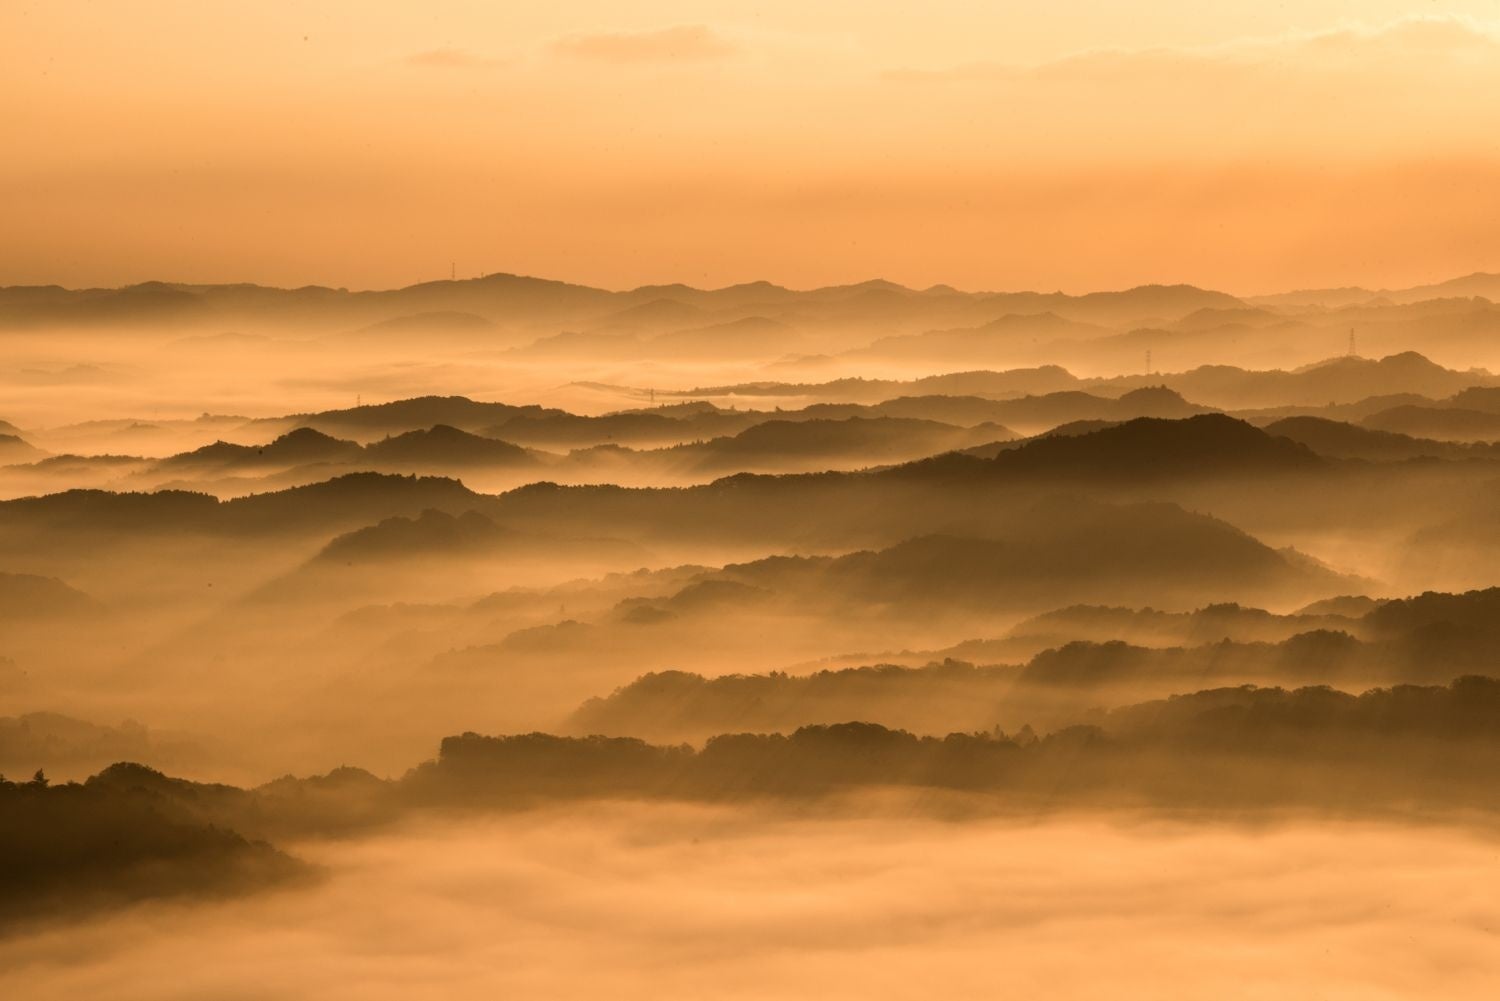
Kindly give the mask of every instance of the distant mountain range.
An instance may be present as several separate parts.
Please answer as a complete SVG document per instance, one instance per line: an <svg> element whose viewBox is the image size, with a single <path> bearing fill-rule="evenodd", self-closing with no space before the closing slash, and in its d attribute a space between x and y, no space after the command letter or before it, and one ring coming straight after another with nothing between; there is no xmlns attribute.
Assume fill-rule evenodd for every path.
<svg viewBox="0 0 1500 1001"><path fill-rule="evenodd" d="M1030 335L1083 336L1122 326L1174 325L1184 331L1276 322L1277 312L1411 304L1441 299L1500 299L1500 274L1474 274L1440 283L1399 290L1331 289L1242 297L1186 285L1147 285L1124 290L1071 294L1059 292L963 292L944 285L918 290L881 280L797 291L762 281L709 290L680 285L655 285L617 291L515 274L494 274L472 279L428 282L395 289L362 291L314 286L288 289L246 284L201 285L157 281L117 288L68 289L57 285L0 287L0 329L105 325L196 325L207 321L243 325L307 326L375 339L425 330L464 335L491 333L495 325L588 323L591 329L626 337L641 331L680 330L665 345L681 351L715 350L738 337L783 336L791 317L813 325L908 316L965 321L968 329L929 336L950 347L1014 329ZM881 350L900 350L900 342L886 342Z"/></svg>
<svg viewBox="0 0 1500 1001"><path fill-rule="evenodd" d="M1289 370L1273 369L1259 370L1220 365L1204 366L1180 372L1079 379L1060 367L966 372L904 380L844 378L822 383L788 383L764 382L699 387L669 394L675 397L706 399L734 398L748 402L794 397L830 402L874 402L904 395L961 394L997 400L1075 391L1114 397L1131 390L1164 387L1198 404L1223 409L1265 409L1350 404L1376 397L1403 393L1429 397L1448 396L1471 388L1500 385L1500 378L1484 370L1457 371L1437 364L1415 351L1378 358L1338 357ZM1007 416L998 411L996 420Z"/></svg>
<svg viewBox="0 0 1500 1001"><path fill-rule="evenodd" d="M1206 307L1232 308L1243 304L1232 296L1182 285L1149 285L1122 291L1069 295L1059 292L967 293L943 286L919 292L883 280L800 291L760 282L709 290L681 286L647 286L625 291L613 291L527 276L495 274L475 279L429 282L392 290L354 291L313 286L285 289L253 285L202 285L150 282L114 289L68 289L58 286L15 286L0 288L0 326L17 327L75 324L190 323L212 317L235 321L260 320L282 324L353 325L377 334L413 324L411 318L428 317L435 325L467 328L498 319L537 321L589 317L616 329L664 323L708 325L716 310L762 309L770 316L794 308L823 319L878 311L965 312L965 307L979 306L988 313L1063 311L1084 319L1117 322L1181 316Z"/></svg>
<svg viewBox="0 0 1500 1001"><path fill-rule="evenodd" d="M1402 289L1373 290L1357 287L1305 290L1274 294L1246 297L1247 302L1260 305L1283 306L1322 306L1334 308L1346 306L1379 303L1407 304L1429 300L1451 298L1483 298L1500 302L1500 274L1474 273L1441 282Z"/></svg>

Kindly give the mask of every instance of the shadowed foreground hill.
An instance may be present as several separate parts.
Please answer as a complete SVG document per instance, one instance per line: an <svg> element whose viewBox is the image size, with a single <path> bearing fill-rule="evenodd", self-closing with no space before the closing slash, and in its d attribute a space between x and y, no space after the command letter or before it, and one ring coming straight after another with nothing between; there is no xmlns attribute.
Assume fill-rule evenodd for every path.
<svg viewBox="0 0 1500 1001"><path fill-rule="evenodd" d="M195 787L136 765L116 764L82 784L50 786L40 777L29 782L0 782L0 885L0 922L111 905L145 897L235 894L308 878L314 870L265 843L250 840L205 817L186 803L204 789L224 800L248 795L225 787Z"/></svg>

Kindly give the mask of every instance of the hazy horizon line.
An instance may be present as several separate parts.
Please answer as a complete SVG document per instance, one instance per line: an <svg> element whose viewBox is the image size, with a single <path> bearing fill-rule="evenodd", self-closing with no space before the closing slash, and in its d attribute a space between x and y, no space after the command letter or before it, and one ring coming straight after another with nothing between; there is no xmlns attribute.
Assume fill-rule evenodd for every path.
<svg viewBox="0 0 1500 1001"><path fill-rule="evenodd" d="M1408 286L1338 285L1304 285L1267 291L1243 292L1186 281L1156 280L1123 287L1092 288L1081 290L1030 288L964 288L944 282L920 287L877 276L858 281L796 287L761 277L717 286L700 286L681 281L655 281L627 287L616 287L531 273L496 271L474 275L420 280L401 285L357 288L313 282L296 285L285 285L248 280L210 281L184 281L156 278L110 284L69 285L58 282L0 282L0 290L56 288L68 292L117 291L154 285L190 289L205 289L249 287L282 291L323 290L353 295L392 292L433 285L458 285L503 278L559 285L620 295L654 289L682 289L695 292L716 293L762 285L799 295L869 286L887 286L918 294L946 291L969 296L1033 294L1078 297L1092 294L1128 292L1153 288L1186 288L1223 294L1241 300L1319 292L1364 292L1376 296L1438 286L1477 277L1500 277L1500 269L1493 271L1480 269Z"/></svg>

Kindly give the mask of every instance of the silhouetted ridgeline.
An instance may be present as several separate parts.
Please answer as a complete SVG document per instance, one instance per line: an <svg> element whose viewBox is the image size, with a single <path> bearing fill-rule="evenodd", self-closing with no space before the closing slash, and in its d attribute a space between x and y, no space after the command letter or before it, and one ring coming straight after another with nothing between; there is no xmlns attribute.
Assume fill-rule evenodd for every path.
<svg viewBox="0 0 1500 1001"><path fill-rule="evenodd" d="M1022 668L1010 665L978 666L953 659L919 668L880 665L793 675L777 672L761 675L726 675L710 678L678 670L649 673L606 697L590 699L567 719L563 727L566 733L630 736L662 742L700 741L725 732L785 732L832 719L859 719L922 733L942 733L951 730L986 728L1015 717L1042 725L1045 717L1035 704L1024 706L1016 688Z"/></svg>
<svg viewBox="0 0 1500 1001"><path fill-rule="evenodd" d="M1416 437L1406 434L1380 430L1316 416L1301 416L1280 419L1263 426L1267 433L1299 442L1326 458L1356 459L1374 462L1390 462L1417 459L1500 459L1500 449L1493 443L1472 444Z"/></svg>
<svg viewBox="0 0 1500 1001"><path fill-rule="evenodd" d="M1357 621L1382 602L1368 597L1348 595L1319 601L1290 614L1280 614L1234 602L1211 604L1186 612L1166 611L1154 608L1131 608L1114 605L1074 605L1042 613L1014 626L1005 639L1040 649L1079 640L1099 642L1117 640L1148 646L1191 646L1224 641L1278 643L1300 633L1316 630L1354 631ZM951 650L953 656L971 657L980 655L962 647Z"/></svg>
<svg viewBox="0 0 1500 1001"><path fill-rule="evenodd" d="M723 468L872 463L888 448L893 456L990 440L974 454L949 453L869 473L820 473L754 477L740 475L689 488L565 487L543 481L496 496L477 493L451 479L359 472L219 503L205 494L174 490L149 493L78 490L0 502L0 547L12 536L26 543L65 545L72 540L46 536L102 537L144 532L209 533L349 531L394 516L414 517L429 508L455 515L476 511L515 526L597 537L602 526L618 537L703 535L768 544L847 543L851 535L893 540L943 529L983 535L1036 513L1024 507L1050 493L1109 491L1112 498L1169 500L1197 507L1209 496L1219 513L1238 498L1264 496L1269 479L1328 505L1375 490L1392 494L1390 518L1412 504L1389 480L1352 479L1347 463L1324 458L1305 445L1218 413L1178 420L1142 418L1078 434L1056 434L1011 444L1001 427L960 428L895 418L763 422L740 436L651 452L611 449L606 457L575 458L585 470L590 462L707 465L723 462ZM389 468L428 468L455 473L473 469L531 468L535 458L516 446L439 425L361 447L300 430L259 449L220 443L171 459L209 476L261 468L294 455L327 456L297 469L321 477L350 467L330 460L347 446ZM1487 467L1433 460L1439 468L1423 475L1483 476ZM1227 495L1193 493L1215 485L1246 488ZM1449 459L1486 457L1488 450L1474 449ZM1374 505L1361 516L1380 519L1382 506Z"/></svg>
<svg viewBox="0 0 1500 1001"><path fill-rule="evenodd" d="M764 469L774 470L809 462L837 460L857 460L860 465L870 465L1014 438L1014 433L997 424L982 424L972 428L960 428L932 421L884 416L835 419L765 420L733 436L677 446L650 455L655 458L706 470Z"/></svg>
<svg viewBox="0 0 1500 1001"><path fill-rule="evenodd" d="M725 567L722 577L787 593L799 593L816 604L839 599L950 607L1035 607L1069 600L1124 600L1176 604L1234 596L1318 594L1346 590L1352 582L1289 553L1278 552L1221 521L1166 504L1110 504L1060 497L1026 508L1024 514L983 537L927 534L878 551L863 551L836 558L770 559Z"/></svg>
<svg viewBox="0 0 1500 1001"><path fill-rule="evenodd" d="M197 285L151 282L114 289L66 289L55 286L0 288L0 327L16 329L91 325L164 325L206 323L306 325L338 330L364 325L366 338L382 334L378 325L429 318L407 324L429 332L435 329L487 332L489 319L518 323L585 323L600 329L618 328L643 317L658 325L672 319L685 328L700 324L706 311L738 311L741 318L765 311L793 309L824 322L847 323L882 317L940 317L978 322L1001 314L1051 312L1089 322L1130 323L1160 315L1182 316L1207 307L1231 308L1244 305L1228 294L1181 285L1151 285L1125 290L1074 295L1029 292L967 293L946 287L918 291L881 281L797 291L760 281L718 289L695 289L683 285L648 286L626 291L612 291L533 277L499 273L469 280L429 282L392 290L353 291L312 286L286 289L250 285ZM473 317L455 325L453 313Z"/></svg>
<svg viewBox="0 0 1500 1001"><path fill-rule="evenodd" d="M444 740L440 757L402 780L418 800L449 803L553 796L638 794L720 798L742 795L819 795L872 785L905 785L993 791L1024 805L1059 807L1127 803L1193 808L1288 806L1352 811L1393 809L1415 802L1451 809L1493 810L1490 775L1500 758L1500 681L1468 676L1447 687L1400 686L1355 696L1326 688L1285 690L1245 687L1204 692L1124 709L1040 738L987 733L924 737L867 723L808 726L789 734L716 736L695 752L688 745L662 746L625 738L487 737L469 734Z"/></svg>
<svg viewBox="0 0 1500 1001"><path fill-rule="evenodd" d="M507 531L479 513L470 511L456 517L437 510L427 509L416 518L396 517L385 519L378 523L337 537L324 548L319 558L334 561L363 561L411 556L431 556L446 552L477 553L518 541L517 533Z"/></svg>
<svg viewBox="0 0 1500 1001"><path fill-rule="evenodd" d="M878 475L737 476L702 487L672 489L570 488L541 483L495 497L473 492L454 480L355 473L314 485L225 501L194 493L121 494L85 490L0 503L0 554L98 556L104 548L134 545L144 536L208 539L360 533L335 549L391 546L418 553L425 538L441 550L463 537L499 539L506 530L547 539L597 539L602 535L629 542L753 541L760 547L816 544L845 549L892 537L907 541L834 559L764 560L725 568L723 576L790 594L809 593L867 601L948 599L967 606L993 601L1036 611L1071 600L1184 605L1216 600L1309 600L1361 586L1291 552L1273 550L1225 522L1166 503L1107 503L1048 492L1049 476L1002 475L995 461L955 456L970 466L958 472L894 469L888 479ZM1294 464L1319 461L1291 443L1229 421L1275 451L1287 448ZM981 499L956 486L1001 490L1035 480L1035 492ZM1069 456L1054 479L1086 474L1087 457ZM496 523L491 531L470 512ZM947 534L932 534L934 525L948 526Z"/></svg>
<svg viewBox="0 0 1500 1001"><path fill-rule="evenodd" d="M331 437L311 428L303 427L291 431L262 446L242 445L218 441L189 452L181 453L161 460L156 464L159 469L173 471L209 468L248 469L320 462L335 462L353 458L363 451L357 443Z"/></svg>
<svg viewBox="0 0 1500 1001"><path fill-rule="evenodd" d="M1273 617L1252 610L1211 607L1175 620L1189 630L1246 630L1305 626L1304 630L1276 643L1216 641L1196 648L1143 650L1121 643L1072 643L1036 657L1026 671L1038 677L1104 680L1112 676L1129 676L1133 667L1173 674L1167 667L1176 663L1184 678L1195 675L1209 682L1218 670L1241 670L1248 678L1263 670L1265 677L1348 684L1372 681L1445 682L1461 674L1490 674L1500 668L1500 587L1454 594L1431 592L1405 598L1371 603L1361 615L1321 613L1316 606L1297 615ZM1160 625L1162 612L1147 617ZM1364 606L1344 601L1352 609Z"/></svg>
<svg viewBox="0 0 1500 1001"><path fill-rule="evenodd" d="M811 674L725 675L711 678L680 671L650 673L604 697L589 700L566 721L566 732L612 734L662 741L701 740L716 733L737 730L785 732L828 719L860 719L924 733L1026 723L1049 728L1076 720L1088 709L1207 686L1334 684L1347 687L1404 683L1446 683L1461 675L1500 671L1500 588L1463 595L1430 594L1380 604L1361 617L1317 615L1278 616L1236 606L1214 606L1189 614L1077 608L1043 617L1021 628L1068 629L1081 621L1097 639L1064 641L1021 664L977 665L951 659L921 667L885 665L819 671ZM1134 635L1140 642L1198 636L1198 645L1144 645L1106 638L1112 633ZM1227 638L1229 634L1276 637L1272 640Z"/></svg>
<svg viewBox="0 0 1500 1001"><path fill-rule="evenodd" d="M896 395L938 393L997 398L1039 396L1071 390L1116 397L1131 390L1155 386L1166 388L1197 404L1223 409L1255 409L1279 407L1320 408L1351 405L1370 398L1402 393L1427 398L1426 402L1457 395L1472 387L1494 386L1496 379L1490 372L1446 369L1414 351L1404 351L1381 358L1338 357L1292 370L1249 369L1233 365L1203 365L1181 372L1080 379L1058 366L952 373L907 381L845 378L819 383L754 383L700 387L679 394L686 397L737 396L743 398L790 396L831 401L876 402ZM1025 399L1016 399L1011 410L997 412L994 419L1021 424L1033 424L1037 413ZM1134 416L1101 412L1064 418ZM1154 337L1141 339L1139 350L1149 348ZM1131 357L1139 357L1137 346L1131 345ZM1460 406L1474 402L1466 398L1455 402ZM1167 413L1150 416L1182 416Z"/></svg>
<svg viewBox="0 0 1500 1001"><path fill-rule="evenodd" d="M935 524L984 535L1038 514L1032 508L1037 497L1064 491L1131 488L1131 498L1169 496L1192 484L1245 484L1248 492L1263 493L1269 476L1328 493L1340 483L1341 469L1299 444L1220 414L1177 421L1141 419L1080 436L1036 438L988 457L952 453L870 473L826 473L774 476L733 475L703 486L675 489L628 489L611 486L564 487L537 483L496 497L497 512L507 520L587 532L589 524L607 524L620 535L661 534L745 538L761 542L875 533L900 537L931 533Z"/></svg>
<svg viewBox="0 0 1500 1001"><path fill-rule="evenodd" d="M312 869L263 842L249 840L222 825L226 804L251 795L228 787L202 786L170 779L137 765L116 764L82 784L49 785L40 772L31 781L0 783L0 921L112 904L136 898L244 892L311 876Z"/></svg>
<svg viewBox="0 0 1500 1001"><path fill-rule="evenodd" d="M378 463L411 467L425 467L429 465L452 467L480 466L536 466L536 461L526 449L498 439L480 436L446 425L438 424L426 429L412 430L371 443L365 450L366 455Z"/></svg>
<svg viewBox="0 0 1500 1001"><path fill-rule="evenodd" d="M993 458L960 465L956 457L940 457L924 463L914 463L893 472L908 476L939 468L1009 477L1081 479L1106 482L1117 479L1139 480L1163 477L1288 474L1315 471L1326 463L1305 446L1284 438L1274 437L1246 423L1221 414L1204 414L1179 420L1139 418L1081 435L1051 435L1033 439L1018 447L998 452Z"/></svg>
<svg viewBox="0 0 1500 1001"><path fill-rule="evenodd" d="M344 409L260 419L214 415L148 424L119 419L37 432L41 442L72 450L86 440L113 449L130 443L148 449L214 435L231 436L162 458L114 455L53 455L0 433L0 461L11 496L36 488L201 489L228 496L298 485L357 471L484 475L500 486L549 477L579 483L628 476L647 482L674 482L736 471L778 473L857 468L914 460L956 450L989 459L1010 449L1018 430L1047 437L1076 437L1146 418L1170 422L1196 417L1226 419L1173 387L1147 380L1085 381L1045 368L999 372L961 372L904 383L857 379L786 388L835 397L793 410L724 408L702 400L588 416L537 406L475 401L462 396L427 396ZM1303 443L1323 457L1384 462L1408 459L1497 459L1494 447L1438 439L1500 437L1500 389L1488 373L1445 370L1413 354L1378 360L1339 359L1293 372L1252 372L1216 367L1170 377L1219 399L1245 379L1276 405L1237 407L1233 416L1266 425L1282 452L1223 423L1127 432L1082 446L1014 449L1028 455L1002 464L1029 477L1078 475L1089 469L1087 452L1122 445L1091 479L1227 476L1296 468L1283 437ZM717 387L703 392L759 392L769 405L779 400L772 385ZM1156 456L1142 462L1141 449L1180 453L1180 469ZM1326 403L1362 385L1372 393L1344 403ZM844 388L872 402L838 401ZM1288 404L1304 391L1317 405Z"/></svg>
<svg viewBox="0 0 1500 1001"><path fill-rule="evenodd" d="M146 533L170 534L259 532L292 534L311 531L348 530L395 515L417 516L425 509L467 510L483 504L482 497L449 478L354 473L315 484L222 502L206 494L173 490L148 493L80 490L0 502L0 540L13 533L19 540L47 532L87 539Z"/></svg>
<svg viewBox="0 0 1500 1001"><path fill-rule="evenodd" d="M443 739L438 757L391 783L349 767L306 780L287 777L252 790L173 779L137 764L115 764L82 784L49 785L44 778L0 784L0 876L4 877L6 918L164 894L238 892L308 877L311 870L256 838L342 833L387 822L415 810L517 808L565 798L662 797L720 801L751 797L825 797L881 786L984 792L994 809L1023 810L1126 806L1216 810L1292 808L1350 813L1419 809L1494 813L1493 770L1500 765L1500 680L1467 676L1446 687L1400 686L1353 695L1327 688L1259 689L1252 686L1209 690L1116 710L1038 738L1027 726L1013 736L994 730L929 737L862 722L804 726L789 734L722 734L702 745L656 745L632 738L462 735Z"/></svg>
<svg viewBox="0 0 1500 1001"><path fill-rule="evenodd" d="M267 420L268 425L288 420L298 426L323 430L330 428L350 429L368 434L392 434L440 424L471 431L511 419L556 415L564 412L535 405L515 405L496 402L476 401L463 396L426 396Z"/></svg>

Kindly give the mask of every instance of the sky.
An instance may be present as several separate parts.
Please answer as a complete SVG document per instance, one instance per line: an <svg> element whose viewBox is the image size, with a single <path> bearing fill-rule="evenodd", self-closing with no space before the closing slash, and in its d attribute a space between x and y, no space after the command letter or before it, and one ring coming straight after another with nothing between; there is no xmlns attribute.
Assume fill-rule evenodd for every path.
<svg viewBox="0 0 1500 1001"><path fill-rule="evenodd" d="M1243 294L1349 284L1397 288L1500 266L1500 1L1114 2L1108 0L865 2L430 2L187 3L0 2L0 117L8 137L0 163L0 284L115 285L147 280L381 287L506 270L619 288L677 280L708 287L762 279L804 287L881 277L915 286L1076 291L1180 280Z"/></svg>

